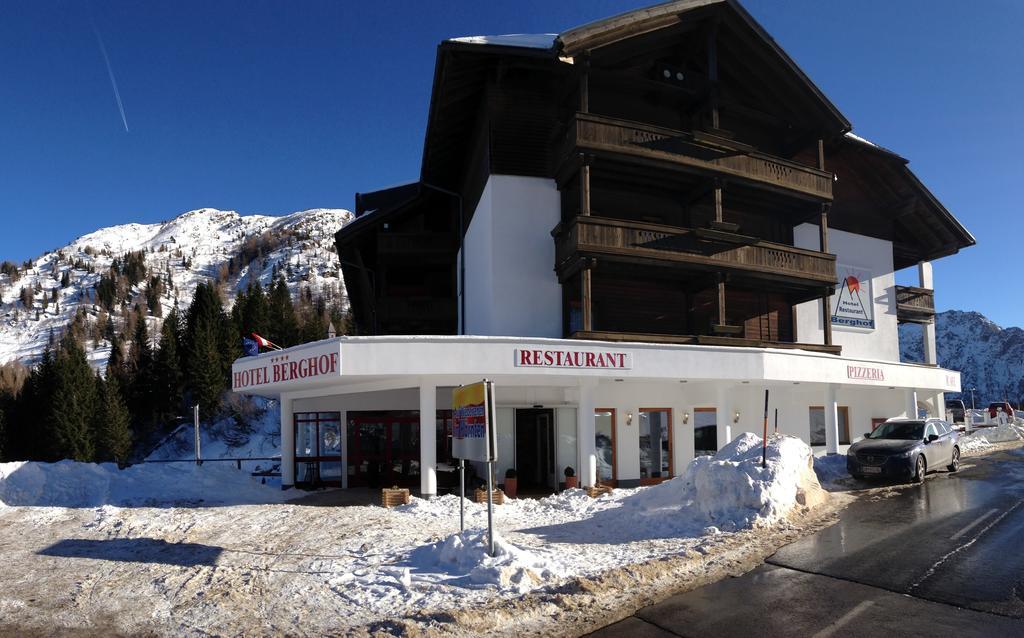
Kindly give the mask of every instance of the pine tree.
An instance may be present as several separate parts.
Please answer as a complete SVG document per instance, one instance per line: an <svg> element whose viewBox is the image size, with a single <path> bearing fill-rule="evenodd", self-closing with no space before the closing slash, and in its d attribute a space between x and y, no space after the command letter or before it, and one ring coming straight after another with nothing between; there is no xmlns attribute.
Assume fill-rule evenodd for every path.
<svg viewBox="0 0 1024 638"><path fill-rule="evenodd" d="M122 466L127 461L131 451L132 436L130 426L130 415L122 394L116 376L106 380L97 374L95 378L97 401L97 408L95 412L95 422L93 426L95 454L97 461L108 462L115 462Z"/></svg>
<svg viewBox="0 0 1024 638"><path fill-rule="evenodd" d="M229 358L232 352L224 350L231 345L226 340L226 336L234 332L224 313L221 300L213 283L207 282L197 286L195 295L187 313L185 331L183 340L185 368L192 400L198 403L204 416L213 416L219 411L221 396L226 388L230 366Z"/></svg>
<svg viewBox="0 0 1024 638"><path fill-rule="evenodd" d="M270 290L268 304L268 335L263 335L281 347L289 347L299 344L299 334L297 321L290 293L283 277L279 277L275 282Z"/></svg>
<svg viewBox="0 0 1024 638"><path fill-rule="evenodd" d="M52 456L57 459L66 458L81 461L92 461L95 453L93 428L96 405L96 388L92 372L84 351L79 343L67 335L61 342L60 348L54 360L53 373L53 393L46 419L47 430L51 438Z"/></svg>
<svg viewBox="0 0 1024 638"><path fill-rule="evenodd" d="M154 416L159 421L169 421L178 414L183 402L182 371L180 356L180 320L176 309L172 309L162 324L160 339L154 359L154 380L153 384Z"/></svg>

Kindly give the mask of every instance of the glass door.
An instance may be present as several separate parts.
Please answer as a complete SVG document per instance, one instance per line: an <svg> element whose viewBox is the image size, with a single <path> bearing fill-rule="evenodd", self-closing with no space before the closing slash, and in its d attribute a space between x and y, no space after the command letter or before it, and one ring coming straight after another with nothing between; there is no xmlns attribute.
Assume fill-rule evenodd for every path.
<svg viewBox="0 0 1024 638"><path fill-rule="evenodd" d="M640 408L639 413L639 428L640 466L641 484L645 485L658 483L672 477L672 470L671 409L663 408Z"/></svg>
<svg viewBox="0 0 1024 638"><path fill-rule="evenodd" d="M608 408L600 408L595 411L595 445L597 460L597 479L600 484L614 486L616 481L615 450L615 410Z"/></svg>
<svg viewBox="0 0 1024 638"><path fill-rule="evenodd" d="M413 486L418 485L420 471L419 462L419 416L403 413L350 413L348 432L348 461L347 468L349 486L389 487L393 485Z"/></svg>
<svg viewBox="0 0 1024 638"><path fill-rule="evenodd" d="M295 481L297 485L314 487L323 485L330 486L342 486L342 456L340 418L340 412L294 413L295 443Z"/></svg>

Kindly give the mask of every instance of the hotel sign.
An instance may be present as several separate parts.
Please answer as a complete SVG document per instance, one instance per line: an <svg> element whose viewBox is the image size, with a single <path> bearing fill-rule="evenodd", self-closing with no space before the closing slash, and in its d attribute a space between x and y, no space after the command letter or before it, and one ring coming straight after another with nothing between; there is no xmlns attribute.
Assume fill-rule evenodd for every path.
<svg viewBox="0 0 1024 638"><path fill-rule="evenodd" d="M874 301L872 291L872 278L870 273L864 269L843 265L837 265L837 273L840 278L830 302L831 324L838 326L866 330L874 330L875 326L874 315Z"/></svg>
<svg viewBox="0 0 1024 638"><path fill-rule="evenodd" d="M632 354L627 352L605 351L586 351L563 349L548 350L544 349L514 349L514 367L531 367L573 369L626 370L632 369Z"/></svg>
<svg viewBox="0 0 1024 638"><path fill-rule="evenodd" d="M232 389L236 391L259 388L264 386L296 381L310 381L339 375L340 366L340 353L337 344L326 347L291 350L268 356L243 358L235 362L232 367Z"/></svg>

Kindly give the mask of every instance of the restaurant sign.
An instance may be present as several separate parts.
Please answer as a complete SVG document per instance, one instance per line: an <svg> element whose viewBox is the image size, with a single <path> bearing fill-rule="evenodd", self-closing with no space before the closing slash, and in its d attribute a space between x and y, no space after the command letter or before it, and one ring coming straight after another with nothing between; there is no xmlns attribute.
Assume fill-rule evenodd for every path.
<svg viewBox="0 0 1024 638"><path fill-rule="evenodd" d="M872 367L847 365L847 377L850 379L874 381L885 381L884 369Z"/></svg>
<svg viewBox="0 0 1024 638"><path fill-rule="evenodd" d="M514 349L514 367L531 367L589 369L628 370L633 368L632 354L627 352L605 351L584 351L564 349L549 350L541 349Z"/></svg>

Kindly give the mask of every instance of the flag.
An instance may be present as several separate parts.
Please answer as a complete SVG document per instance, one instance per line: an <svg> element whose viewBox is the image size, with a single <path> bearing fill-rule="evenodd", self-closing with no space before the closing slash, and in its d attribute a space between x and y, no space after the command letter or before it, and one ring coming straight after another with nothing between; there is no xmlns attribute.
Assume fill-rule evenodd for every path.
<svg viewBox="0 0 1024 638"><path fill-rule="evenodd" d="M275 344L254 332L250 334L252 337L260 347L269 348L277 350L281 350L281 348Z"/></svg>
<svg viewBox="0 0 1024 638"><path fill-rule="evenodd" d="M259 354L259 346L258 342L254 340L247 337L242 337L243 350L246 356L255 356Z"/></svg>

